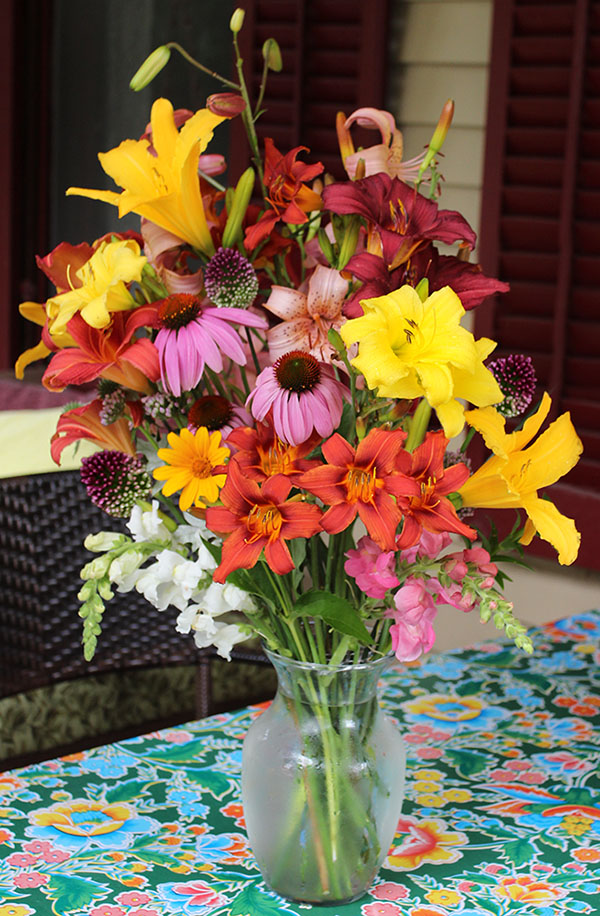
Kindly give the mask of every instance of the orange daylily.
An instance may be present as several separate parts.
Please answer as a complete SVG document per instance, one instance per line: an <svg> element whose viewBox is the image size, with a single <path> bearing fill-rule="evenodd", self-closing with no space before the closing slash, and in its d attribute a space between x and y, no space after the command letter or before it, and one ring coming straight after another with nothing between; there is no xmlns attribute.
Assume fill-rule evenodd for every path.
<svg viewBox="0 0 600 916"><path fill-rule="evenodd" d="M131 435L129 421L123 417L108 425L104 425L99 417L103 402L98 398L86 405L68 410L59 417L56 431L52 437L50 447L51 455L56 464L60 464L60 457L65 447L81 439L87 439L97 444L100 449L120 451L133 456L137 454ZM132 415L134 424L141 420L141 410L136 402L128 402L128 407Z"/></svg>

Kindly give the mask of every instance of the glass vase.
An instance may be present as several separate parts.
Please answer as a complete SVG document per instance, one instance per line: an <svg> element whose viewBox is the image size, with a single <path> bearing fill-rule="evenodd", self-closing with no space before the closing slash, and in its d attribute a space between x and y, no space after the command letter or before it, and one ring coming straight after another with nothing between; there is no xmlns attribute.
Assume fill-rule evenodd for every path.
<svg viewBox="0 0 600 916"><path fill-rule="evenodd" d="M383 657L368 663L335 667L299 662L267 651L279 677L275 701L252 724L243 743L242 792L245 820L250 844L265 881L278 894L298 902L335 905L359 899L370 886L389 849L401 811L404 789L405 747L394 722L384 714L378 702L377 683L391 660Z"/></svg>

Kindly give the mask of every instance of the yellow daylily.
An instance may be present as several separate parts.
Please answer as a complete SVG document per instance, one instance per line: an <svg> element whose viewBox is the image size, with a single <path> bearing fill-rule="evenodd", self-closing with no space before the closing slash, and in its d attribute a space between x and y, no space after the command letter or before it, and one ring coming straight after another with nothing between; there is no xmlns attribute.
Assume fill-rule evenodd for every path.
<svg viewBox="0 0 600 916"><path fill-rule="evenodd" d="M526 420L521 429L509 434L505 432L505 419L492 407L467 412L464 419L483 436L486 445L494 454L468 479L459 492L465 506L488 508L523 508L528 517L520 543L529 544L536 532L557 550L559 562L567 566L576 560L581 538L572 519L562 515L553 503L538 496L538 490L551 485L573 468L580 457L583 447L567 412L561 415L530 445L547 416L551 405L551 398L545 393L538 411Z"/></svg>
<svg viewBox="0 0 600 916"><path fill-rule="evenodd" d="M377 389L380 397L406 399L424 397L435 410L447 438L455 437L464 427L464 405L457 399L463 399L481 407L501 402L503 395L491 372L483 365L483 361L497 345L486 337L476 341L471 333L459 324L465 312L459 298L449 286L435 292L423 302L412 286L407 285L385 296L360 301L364 315L348 321L339 330L346 346L359 342L358 354L351 364L363 374L369 388Z"/></svg>
<svg viewBox="0 0 600 916"><path fill-rule="evenodd" d="M153 103L151 114L152 146L156 155L149 151L151 143L146 139L136 140L128 139L112 150L99 154L99 160L105 172L124 190L120 193L109 191L69 188L66 195L78 195L110 203L118 207L120 217L130 212L134 212L160 226L209 256L215 251L205 215L198 175L198 160L212 138L214 128L225 119L207 109L201 109L185 122L179 131L175 124L173 108L168 99L160 98Z"/></svg>
<svg viewBox="0 0 600 916"><path fill-rule="evenodd" d="M89 325L95 328L105 328L110 322L112 312L133 309L137 304L126 284L141 280L142 271L148 260L141 253L137 242L129 239L111 242L103 241L90 259L77 270L75 275L81 285L49 298L45 308L48 319L48 332L57 346L63 347L68 336L66 329L68 322L77 311Z"/></svg>

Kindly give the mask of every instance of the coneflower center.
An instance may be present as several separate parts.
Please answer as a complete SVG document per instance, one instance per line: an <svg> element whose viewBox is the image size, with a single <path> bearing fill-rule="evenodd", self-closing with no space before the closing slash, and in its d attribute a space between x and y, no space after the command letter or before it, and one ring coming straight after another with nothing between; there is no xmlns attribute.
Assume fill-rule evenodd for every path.
<svg viewBox="0 0 600 916"><path fill-rule="evenodd" d="M210 431L220 430L231 420L233 412L233 406L224 396L206 396L198 399L193 405L188 414L188 421L190 425L197 428L205 427Z"/></svg>
<svg viewBox="0 0 600 916"><path fill-rule="evenodd" d="M321 377L321 371L318 361L310 354L301 350L294 350L281 356L274 364L275 377L281 388L298 393L311 390L317 386Z"/></svg>
<svg viewBox="0 0 600 916"><path fill-rule="evenodd" d="M189 324L201 311L201 301L197 296L185 293L176 293L163 300L158 310L158 318L160 327L176 330Z"/></svg>
<svg viewBox="0 0 600 916"><path fill-rule="evenodd" d="M249 543L263 537L273 539L278 537L282 523L282 518L279 509L273 505L259 506L254 504L247 518L247 526L251 536L248 540Z"/></svg>
<svg viewBox="0 0 600 916"><path fill-rule="evenodd" d="M376 488L376 470L369 471L361 468L351 467L348 471L345 481L347 490L347 498L349 502L369 502L373 499Z"/></svg>

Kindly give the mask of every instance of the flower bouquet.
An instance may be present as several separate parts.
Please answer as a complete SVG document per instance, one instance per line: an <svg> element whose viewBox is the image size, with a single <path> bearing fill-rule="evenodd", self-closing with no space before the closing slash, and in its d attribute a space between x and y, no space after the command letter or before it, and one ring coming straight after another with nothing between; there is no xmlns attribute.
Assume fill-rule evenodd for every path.
<svg viewBox="0 0 600 916"><path fill-rule="evenodd" d="M468 260L477 238L460 213L439 208L439 154L454 111L448 102L426 150L411 160L402 159L402 137L390 112L367 108L337 118L337 133L347 181L333 182L304 146L282 153L269 138L260 149L255 129L268 71L282 67L275 41L265 42L263 79L256 103L249 98L237 42L244 11L236 10L231 21L237 76L195 113L155 100L146 132L99 156L102 167L121 191L67 190L141 216L140 231L113 232L92 244L63 242L37 263L57 288L46 303L23 303L21 313L42 326L41 342L17 362L17 376L31 361L49 356L42 383L51 391L97 382L97 397L62 413L50 448L57 464L65 447L84 438L98 449L82 460L81 475L91 500L112 516L125 518L129 535L111 530L89 535L85 546L98 555L82 569L81 608L84 655L91 659L112 592L138 591L159 610L177 608L177 630L228 659L233 645L258 635L281 676L277 700L255 725L245 752L244 800L250 837L264 876L273 889L299 900L341 902L363 894L388 850L401 805L403 760L400 740L377 706L376 680L390 658L412 663L435 643L435 616L452 608L490 620L525 652L533 645L503 594L499 562L521 561L522 547L538 535L556 547L560 563L574 562L580 541L574 523L538 492L571 470L582 446L566 413L538 434L551 408L547 393L533 406L536 383L530 360L519 355L489 361L495 341L474 337L463 318L488 296L508 288ZM207 152L214 130L234 116L244 119L252 164L235 183L224 183L225 159ZM479 507L522 509L506 538L476 528L471 511ZM175 44L156 49L131 82L141 89L166 62ZM355 123L380 133L375 145L355 150L351 132ZM474 468L468 446L477 435L488 455ZM441 254L436 243L458 247L455 254ZM279 738L264 750L274 729Z"/></svg>

